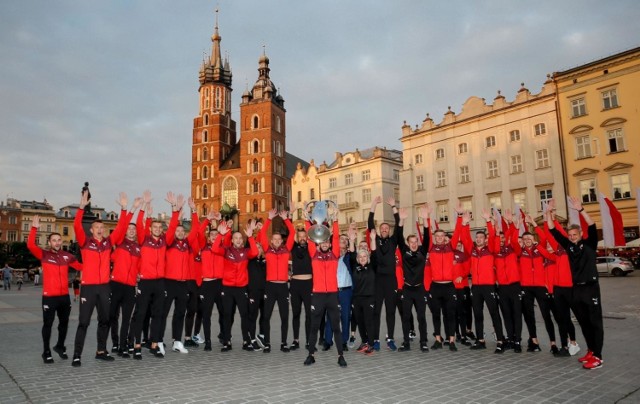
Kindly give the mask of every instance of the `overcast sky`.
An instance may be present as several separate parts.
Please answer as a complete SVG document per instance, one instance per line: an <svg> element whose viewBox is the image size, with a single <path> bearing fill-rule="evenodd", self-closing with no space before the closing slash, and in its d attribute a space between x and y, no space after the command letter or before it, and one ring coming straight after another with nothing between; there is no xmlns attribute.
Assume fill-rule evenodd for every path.
<svg viewBox="0 0 640 404"><path fill-rule="evenodd" d="M164 193L168 190L189 194L192 126L197 111L198 72L204 52L210 53L216 6L220 6L219 23L223 53L228 53L233 74L233 119L238 120L240 97L247 84L251 87L257 78L258 59L266 45L272 79L283 95L287 112L287 150L303 159L332 162L335 151L345 152L377 145L399 149L402 121L414 126L422 121L428 111L438 124L449 105L457 114L468 97L477 96L492 100L499 88L510 102L523 81L533 94L539 92L547 74L593 61L640 45L640 5L637 0L535 1L496 0L492 1L356 1L176 0L52 1L0 1L0 199L47 200L56 207L78 202L83 181L90 181L94 204L115 210L117 193L122 189L132 196L147 188L153 190L157 211L165 210Z"/></svg>

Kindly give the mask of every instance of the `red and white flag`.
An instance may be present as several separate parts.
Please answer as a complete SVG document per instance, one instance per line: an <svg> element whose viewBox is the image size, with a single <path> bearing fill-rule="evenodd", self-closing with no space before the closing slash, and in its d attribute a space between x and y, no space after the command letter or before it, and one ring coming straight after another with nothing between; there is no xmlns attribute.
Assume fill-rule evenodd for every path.
<svg viewBox="0 0 640 404"><path fill-rule="evenodd" d="M503 220L499 209L498 209L494 206L492 206L493 215L496 219L496 225L497 229L500 233L504 233L503 224Z"/></svg>
<svg viewBox="0 0 640 404"><path fill-rule="evenodd" d="M515 216L520 218L519 232L519 236L522 236L523 233L527 231L526 228L525 218L526 216L520 205L520 204L515 203Z"/></svg>
<svg viewBox="0 0 640 404"><path fill-rule="evenodd" d="M615 206L604 194L600 193L599 201L601 214L602 227L604 247L609 248L626 245L624 234L624 231L622 217L620 213Z"/></svg>

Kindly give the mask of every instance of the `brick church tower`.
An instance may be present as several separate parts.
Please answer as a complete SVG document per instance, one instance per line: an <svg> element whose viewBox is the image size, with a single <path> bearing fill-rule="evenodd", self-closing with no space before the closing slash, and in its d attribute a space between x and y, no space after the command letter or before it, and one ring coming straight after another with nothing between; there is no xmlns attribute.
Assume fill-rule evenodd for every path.
<svg viewBox="0 0 640 404"><path fill-rule="evenodd" d="M220 44L221 40L216 17L211 56L202 63L199 74L199 113L194 119L192 153L192 171L191 190L199 215L204 216L212 209L235 221L234 228L252 218L266 218L269 210L273 208L283 209L289 204L290 182L286 175L285 144L285 117L284 100L269 77L269 60L265 53L259 59L258 78L252 89L244 92L240 109L240 135L237 141L236 123L231 116L232 73L227 59L222 60Z"/></svg>

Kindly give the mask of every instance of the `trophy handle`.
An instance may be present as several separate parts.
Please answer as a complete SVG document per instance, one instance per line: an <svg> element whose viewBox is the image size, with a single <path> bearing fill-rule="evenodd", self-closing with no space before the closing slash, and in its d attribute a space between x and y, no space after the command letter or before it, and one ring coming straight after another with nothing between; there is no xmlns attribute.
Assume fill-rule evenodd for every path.
<svg viewBox="0 0 640 404"><path fill-rule="evenodd" d="M315 201L310 201L306 203L304 207L305 220L310 220L309 213L309 206L315 203Z"/></svg>

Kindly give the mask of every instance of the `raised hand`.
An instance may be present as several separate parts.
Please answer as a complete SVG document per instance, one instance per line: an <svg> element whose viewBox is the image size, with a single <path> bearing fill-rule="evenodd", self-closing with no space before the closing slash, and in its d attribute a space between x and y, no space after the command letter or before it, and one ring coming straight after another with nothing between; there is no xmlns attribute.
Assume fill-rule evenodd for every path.
<svg viewBox="0 0 640 404"><path fill-rule="evenodd" d="M569 207L575 210L579 211L582 209L582 205L581 201L578 198L571 196L568 197L569 201Z"/></svg>
<svg viewBox="0 0 640 404"><path fill-rule="evenodd" d="M482 217L487 221L491 220L491 213L485 208L483 208L482 211Z"/></svg>
<svg viewBox="0 0 640 404"><path fill-rule="evenodd" d="M458 199L458 201L454 208L455 212L460 215L464 213L464 210L461 202Z"/></svg>
<svg viewBox="0 0 640 404"><path fill-rule="evenodd" d="M190 197L186 200L188 201L188 205L192 211L194 211L196 210L196 206L193 198L191 197Z"/></svg>
<svg viewBox="0 0 640 404"><path fill-rule="evenodd" d="M513 215L510 209L505 209L502 215L503 218L508 222L512 222L513 220Z"/></svg>
<svg viewBox="0 0 640 404"><path fill-rule="evenodd" d="M39 215L35 215L32 217L31 226L36 228L39 229L40 219Z"/></svg>
<svg viewBox="0 0 640 404"><path fill-rule="evenodd" d="M394 197L388 197L386 201L386 203L390 206L396 206L396 201Z"/></svg>
<svg viewBox="0 0 640 404"><path fill-rule="evenodd" d="M185 202L185 198L183 194L179 194L176 198L176 200L177 210L183 209L182 208Z"/></svg>
<svg viewBox="0 0 640 404"><path fill-rule="evenodd" d="M134 200L132 208L132 211L134 211L141 207L143 203L143 198L139 197L136 197Z"/></svg>
<svg viewBox="0 0 640 404"><path fill-rule="evenodd" d="M119 198L117 202L120 205L122 210L126 210L128 205L128 200L127 196L125 192L120 192L119 194Z"/></svg>
<svg viewBox="0 0 640 404"><path fill-rule="evenodd" d="M213 215L213 219L220 221L222 218L222 216L220 212L215 211L211 211L211 212Z"/></svg>
<svg viewBox="0 0 640 404"><path fill-rule="evenodd" d="M220 235L224 235L228 233L230 229L225 222L221 222L218 226L217 228L218 232Z"/></svg>
<svg viewBox="0 0 640 404"><path fill-rule="evenodd" d="M354 243L357 237L357 231L355 225L355 223L351 223L349 226L347 233L349 240L353 241Z"/></svg>
<svg viewBox="0 0 640 404"><path fill-rule="evenodd" d="M153 208L150 204L146 206L145 214L146 212L147 217L153 217Z"/></svg>
<svg viewBox="0 0 640 404"><path fill-rule="evenodd" d="M271 220L277 216L278 216L278 212L277 209L273 208L274 209L269 210L268 215L269 220Z"/></svg>
<svg viewBox="0 0 640 404"><path fill-rule="evenodd" d="M408 212L406 208L402 208L398 210L399 217L402 221L403 220L408 218Z"/></svg>
<svg viewBox="0 0 640 404"><path fill-rule="evenodd" d="M168 191L165 199L172 207L176 206L177 202L176 201L176 197L174 193L170 191Z"/></svg>
<svg viewBox="0 0 640 404"><path fill-rule="evenodd" d="M279 216L283 219L281 220L287 220L289 217L289 211L285 210L279 212Z"/></svg>
<svg viewBox="0 0 640 404"><path fill-rule="evenodd" d="M378 204L382 203L382 196L376 196L372 201L372 206L374 206Z"/></svg>
<svg viewBox="0 0 640 404"><path fill-rule="evenodd" d="M425 203L424 205L419 208L419 216L425 221L429 219L430 215L432 210L428 203Z"/></svg>
<svg viewBox="0 0 640 404"><path fill-rule="evenodd" d="M553 212L556 208L556 203L555 199L551 198L547 203L547 211Z"/></svg>
<svg viewBox="0 0 640 404"><path fill-rule="evenodd" d="M151 191L149 190L145 190L142 197L145 204L150 204L151 200L152 202Z"/></svg>
<svg viewBox="0 0 640 404"><path fill-rule="evenodd" d="M526 223L530 224L535 225L535 222L531 215L527 214L525 216L525 223Z"/></svg>
<svg viewBox="0 0 640 404"><path fill-rule="evenodd" d="M88 205L89 199L88 195L89 191L83 191L81 197L80 203L79 205L79 209L83 209L82 210Z"/></svg>
<svg viewBox="0 0 640 404"><path fill-rule="evenodd" d="M265 225L261 222L257 222L256 225L255 231L256 230L260 231L263 227Z"/></svg>
<svg viewBox="0 0 640 404"><path fill-rule="evenodd" d="M253 235L253 233L256 228L256 221L257 220L253 219L245 226L245 233L247 237L252 237Z"/></svg>
<svg viewBox="0 0 640 404"><path fill-rule="evenodd" d="M468 211L464 211L462 215L462 224L466 226L467 225L470 223L471 219L471 213Z"/></svg>
<svg viewBox="0 0 640 404"><path fill-rule="evenodd" d="M209 211L206 217L207 221L208 219L211 224L215 219L215 212L213 211Z"/></svg>

